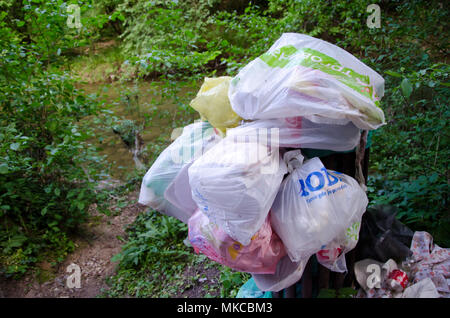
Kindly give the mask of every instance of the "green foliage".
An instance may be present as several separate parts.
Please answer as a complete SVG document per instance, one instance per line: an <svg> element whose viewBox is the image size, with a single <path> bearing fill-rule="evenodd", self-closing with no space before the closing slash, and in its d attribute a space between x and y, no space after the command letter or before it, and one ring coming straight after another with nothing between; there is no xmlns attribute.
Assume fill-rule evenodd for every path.
<svg viewBox="0 0 450 318"><path fill-rule="evenodd" d="M124 245L122 252L113 259L115 261L120 261L120 264L125 267L130 266L137 266L145 264L153 264L157 261L171 266L171 260L175 260L190 255L185 249L182 240L187 236L187 229L186 225L173 218L165 216L161 217L156 213L146 213L138 215L138 221L128 229L129 238L129 242ZM161 242L165 243L162 246Z"/></svg>
<svg viewBox="0 0 450 318"><path fill-rule="evenodd" d="M239 272L234 271L227 267L223 267L220 277L221 282L222 286L221 291L221 297L226 297L235 298L241 286L251 278L251 275L247 273Z"/></svg>
<svg viewBox="0 0 450 318"><path fill-rule="evenodd" d="M107 297L121 297L125 296L144 297L170 297L179 296L185 291L198 284L202 277L205 270L217 266L202 255L196 255L182 242L187 236L187 226L174 218L161 215L157 212L151 210L139 215L133 224L128 227L127 232L128 236L121 252L111 260L120 262L117 274L108 280L110 287L102 296ZM205 286L206 290L202 294L214 291L214 286ZM191 272L190 276L184 275L187 270Z"/></svg>
<svg viewBox="0 0 450 318"><path fill-rule="evenodd" d="M197 71L203 71L205 65L216 58L221 53L213 50L205 50L205 40L198 31L207 28L208 9L213 1L158 1L125 1L117 7L115 12L119 12L125 16L124 31L120 37L124 40L123 48L126 53L130 53L130 62L137 66L144 75L177 75L178 72L191 74Z"/></svg>
<svg viewBox="0 0 450 318"><path fill-rule="evenodd" d="M195 74L214 74L219 71L233 74L252 59L266 51L269 44L274 42L283 32L301 32L338 42L349 38L348 33L350 28L355 42L361 34L366 31L365 22L366 15L365 10L370 1L354 1L351 5L343 1L334 2L332 6L325 5L320 1L259 1L253 3L247 0L248 6L243 12L234 10L233 5L228 6L221 2L208 0L196 1L127 1L116 6L115 10L125 17L123 27L124 31L121 35L124 51L129 57L126 63L132 64L139 70L141 75L153 77L166 76L174 78L183 78L195 76ZM353 42L354 47L360 43Z"/></svg>
<svg viewBox="0 0 450 318"><path fill-rule="evenodd" d="M388 125L375 132L372 153L372 167L374 171L369 179L370 198L373 204L386 203L396 205L399 209L399 218L410 226L418 230L425 230L433 233L438 244L446 246L450 244L450 227L449 216L446 210L449 189L447 161L450 154L449 147L448 119L450 114L448 107L449 91L447 87L449 66L445 64L429 64L428 57L424 56L425 62L419 65L419 69L407 71L404 66L396 72L390 70L388 80L394 82L387 91L385 104L390 105L387 111L390 118Z"/></svg>
<svg viewBox="0 0 450 318"><path fill-rule="evenodd" d="M100 160L93 149L83 143L90 135L89 131L81 130L79 124L80 119L86 116L95 114L98 106L75 87L73 82L65 72L48 72L46 65L50 59L58 55L54 47L39 41L50 41L54 44L61 43L57 39L58 30L48 31L44 40L41 33L46 22L51 26L60 20L50 13L46 19L45 11L54 1L38 7L39 1L24 5L24 19L30 23L32 43L28 43L5 22L4 10L0 12L0 90L1 109L0 118L0 243L2 247L0 256L1 272L8 275L23 274L29 266L44 256L50 249L54 249L53 257L59 260L74 248L67 235L86 219L88 206L95 200L94 184L88 178L96 178Z"/></svg>
<svg viewBox="0 0 450 318"><path fill-rule="evenodd" d="M341 288L337 290L333 289L322 289L320 290L318 296L317 294L317 298L353 298L357 294L357 290L349 287L347 288Z"/></svg>

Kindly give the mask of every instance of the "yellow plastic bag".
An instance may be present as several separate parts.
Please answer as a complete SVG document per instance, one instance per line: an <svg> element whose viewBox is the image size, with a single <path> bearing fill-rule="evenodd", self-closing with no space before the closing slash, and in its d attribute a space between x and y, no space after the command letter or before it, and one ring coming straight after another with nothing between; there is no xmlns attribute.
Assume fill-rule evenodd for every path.
<svg viewBox="0 0 450 318"><path fill-rule="evenodd" d="M205 78L204 82L196 96L189 105L196 110L201 116L202 120L206 120L223 134L227 131L225 129L239 126L239 121L243 119L240 117L232 110L228 96L228 90L231 77L227 76L221 76L223 77L211 78Z"/></svg>

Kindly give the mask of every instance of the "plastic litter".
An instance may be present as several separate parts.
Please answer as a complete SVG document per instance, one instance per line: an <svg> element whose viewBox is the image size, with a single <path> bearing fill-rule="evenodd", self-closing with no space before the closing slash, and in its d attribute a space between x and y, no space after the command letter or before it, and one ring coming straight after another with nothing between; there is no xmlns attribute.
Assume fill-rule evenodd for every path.
<svg viewBox="0 0 450 318"><path fill-rule="evenodd" d="M342 273L347 272L347 267L345 257L346 253L352 250L357 245L361 223L360 221L355 222L349 227L338 237L329 243L324 246L321 250L316 253L316 257L319 263L323 266L334 272L338 272Z"/></svg>
<svg viewBox="0 0 450 318"><path fill-rule="evenodd" d="M361 232L359 240L360 244L359 254L358 258L362 259L369 258L384 262L389 259L393 259L398 262L402 262L412 254L410 247L414 232L398 220L396 218L397 211L395 207L384 205L369 207L362 218Z"/></svg>
<svg viewBox="0 0 450 318"><path fill-rule="evenodd" d="M349 226L360 219L366 208L368 201L366 194L355 180L347 175L326 169L319 158L313 158L302 164L303 158L300 154L292 157L293 152L287 152L284 156L289 168L290 172L281 185L272 207L272 226L282 240L292 261L307 259L346 230Z"/></svg>
<svg viewBox="0 0 450 318"><path fill-rule="evenodd" d="M189 232L188 237L195 251L202 253L212 260L238 271L267 274L274 273L278 262L286 253L283 245L280 239L272 230L270 223L270 213L266 219L259 231L253 236L249 245L244 246L230 237L221 229L210 221L211 220L198 209L193 216L189 219L188 226Z"/></svg>
<svg viewBox="0 0 450 318"><path fill-rule="evenodd" d="M413 278L409 275L414 275L414 273L406 273L405 270L398 268L397 264L393 259L389 259L386 263L379 262L371 259L365 259L355 263L354 269L356 278L361 288L358 292L357 297L360 298L431 298L448 297L448 294L439 292L439 288L433 280L432 276L428 277L419 277Z"/></svg>
<svg viewBox="0 0 450 318"><path fill-rule="evenodd" d="M385 123L384 113L379 106L379 100L384 94L384 79L377 73L346 51L330 43L304 34L284 33L270 48L267 52L248 64L232 79L229 89L229 96L232 109L244 119L261 119L284 118L296 116L303 116L316 123L335 124L344 124L351 120L358 128L369 130L378 128Z"/></svg>
<svg viewBox="0 0 450 318"><path fill-rule="evenodd" d="M397 291L403 291L406 287L408 283L408 278L407 274L403 271L398 269L395 269L389 273L387 281L387 284L392 290Z"/></svg>
<svg viewBox="0 0 450 318"><path fill-rule="evenodd" d="M297 262L293 262L286 254L278 263L274 274L253 274L252 276L258 288L263 291L270 291L277 292L290 286L294 284L299 281L302 276L304 270L309 259L303 259Z"/></svg>
<svg viewBox="0 0 450 318"><path fill-rule="evenodd" d="M204 213L230 236L243 245L248 245L251 239L261 227L265 220L274 200L283 177L286 172L286 166L279 156L278 148L271 148L266 144L244 140L239 140L233 136L227 136L193 163L188 170L190 184L192 191L192 197L200 209Z"/></svg>
<svg viewBox="0 0 450 318"><path fill-rule="evenodd" d="M185 223L187 222L192 213L173 205L164 198L164 193L169 185L175 178L183 167L198 157L204 152L218 142L221 138L215 134L214 129L208 122L197 122L184 127L182 134L162 152L145 175L142 182L138 202L151 207L159 212L176 218Z"/></svg>
<svg viewBox="0 0 450 318"><path fill-rule="evenodd" d="M326 169L318 157L305 161L300 149L343 152L352 151L362 142L363 150L366 131L378 128L385 123L384 113L379 106L384 93L384 78L344 50L324 41L302 34L284 33L267 52L247 65L234 77L206 78L197 95L190 104L200 115L203 121L186 126L178 138L162 152L143 178L139 202L188 224L188 238L183 242L214 261L238 271L252 273L252 278L239 290L238 297L265 298L300 281L310 256L316 269L319 263L335 272L347 272L345 255L356 246L358 240L372 250L365 252L375 259L370 261L383 268L381 288L366 286L370 275L364 268L355 266L358 278L366 280L362 290L368 297L407 294L409 272L398 268L394 260L377 262L398 253L400 260L408 259L417 266L421 260L408 258L411 254L408 247L412 237L410 230L397 223L390 213L372 213L367 218L363 218L368 202L366 194L356 180L345 174ZM427 275L424 268L411 267L420 274ZM368 228L368 235L359 234ZM419 293L409 289L410 294Z"/></svg>
<svg viewBox="0 0 450 318"><path fill-rule="evenodd" d="M170 203L175 206L179 209L183 210L192 215L198 207L194 200L192 198L191 190L189 182L188 170L192 163L189 163L183 166L173 181L169 184L164 193L164 198Z"/></svg>
<svg viewBox="0 0 450 318"><path fill-rule="evenodd" d="M189 105L196 110L201 115L202 119L206 120L213 126L219 130L224 134L226 132L226 128L236 127L241 119L232 109L230 103L228 96L229 83L232 77L226 76L215 78L205 78L204 82L196 96Z"/></svg>
<svg viewBox="0 0 450 318"><path fill-rule="evenodd" d="M410 275L412 278L412 282L416 283L427 278L430 278L436 287L439 294L443 297L450 298L450 248L442 248L433 242L433 237L428 233L424 231L416 231L411 242L411 250L413 254L411 258L412 264L410 267Z"/></svg>
<svg viewBox="0 0 450 318"><path fill-rule="evenodd" d="M260 290L255 283L253 278L250 278L239 290L237 294L236 298L272 298L272 292L268 291L265 292Z"/></svg>
<svg viewBox="0 0 450 318"><path fill-rule="evenodd" d="M440 296L436 287L432 280L430 278L426 278L411 286L405 289L403 293L401 295L402 298L439 298Z"/></svg>
<svg viewBox="0 0 450 318"><path fill-rule="evenodd" d="M323 124L317 124L302 117L293 117L289 118L284 118L261 120L257 120L247 123L232 129L227 129L227 135L241 135L262 134L266 133L268 139L271 144L277 143L280 147L300 148L323 149L338 151L346 151L354 149L358 144L360 136L360 130L350 122L345 125Z"/></svg>

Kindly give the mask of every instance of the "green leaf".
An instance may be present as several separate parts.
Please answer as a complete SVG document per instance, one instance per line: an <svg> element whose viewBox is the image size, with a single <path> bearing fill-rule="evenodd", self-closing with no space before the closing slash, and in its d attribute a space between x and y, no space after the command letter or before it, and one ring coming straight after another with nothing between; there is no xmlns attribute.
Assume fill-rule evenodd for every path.
<svg viewBox="0 0 450 318"><path fill-rule="evenodd" d="M333 289L321 289L318 294L317 298L336 298L336 291Z"/></svg>
<svg viewBox="0 0 450 318"><path fill-rule="evenodd" d="M10 149L16 151L19 149L20 145L20 143L13 143L10 145Z"/></svg>
<svg viewBox="0 0 450 318"><path fill-rule="evenodd" d="M9 169L7 164L3 163L4 164L0 164L0 174L5 174L9 172Z"/></svg>
<svg viewBox="0 0 450 318"><path fill-rule="evenodd" d="M346 287L344 288L340 288L338 291L338 298L351 298L357 294L357 290L354 289L350 287Z"/></svg>
<svg viewBox="0 0 450 318"><path fill-rule="evenodd" d="M390 70L386 70L388 71L384 71L386 72L384 73L394 77L398 77L401 78L402 76L402 75L396 72Z"/></svg>
<svg viewBox="0 0 450 318"><path fill-rule="evenodd" d="M14 247L19 247L23 245L23 244L27 239L28 238L22 235L17 235L13 237L7 242L7 247L11 248Z"/></svg>
<svg viewBox="0 0 450 318"><path fill-rule="evenodd" d="M413 88L411 84L407 78L405 78L401 83L400 87L401 85L402 92L405 97L405 98L409 98L412 92Z"/></svg>
<svg viewBox="0 0 450 318"><path fill-rule="evenodd" d="M77 202L77 207L79 210L83 210L85 206L84 202Z"/></svg>

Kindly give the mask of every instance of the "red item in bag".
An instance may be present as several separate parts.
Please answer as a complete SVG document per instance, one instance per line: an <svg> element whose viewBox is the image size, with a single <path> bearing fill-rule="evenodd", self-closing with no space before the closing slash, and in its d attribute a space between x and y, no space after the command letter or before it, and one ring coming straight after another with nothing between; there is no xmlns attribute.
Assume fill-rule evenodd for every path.
<svg viewBox="0 0 450 318"><path fill-rule="evenodd" d="M215 224L211 222L207 216L197 209L193 216L188 220L188 237L196 253L202 253L212 260L238 271L259 274L274 274L279 260L287 254L281 240L275 232L273 232L270 223L270 213L260 229L251 239L250 244L245 246L233 239Z"/></svg>
<svg viewBox="0 0 450 318"><path fill-rule="evenodd" d="M389 274L387 282L391 289L395 290L396 291L401 291L406 288L406 287L408 283L408 277L405 272L401 270L395 269Z"/></svg>

